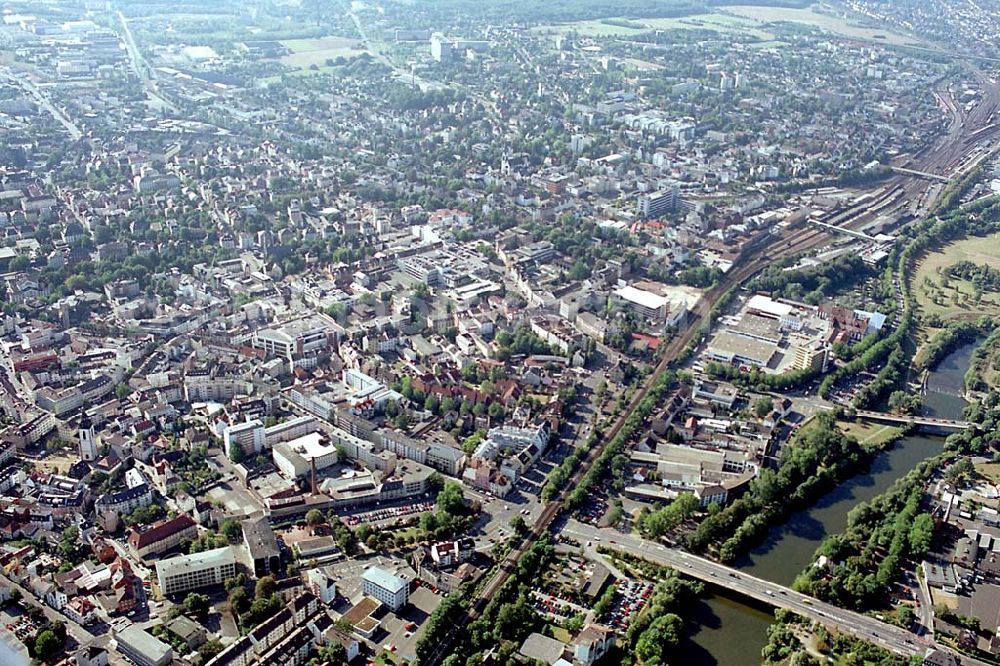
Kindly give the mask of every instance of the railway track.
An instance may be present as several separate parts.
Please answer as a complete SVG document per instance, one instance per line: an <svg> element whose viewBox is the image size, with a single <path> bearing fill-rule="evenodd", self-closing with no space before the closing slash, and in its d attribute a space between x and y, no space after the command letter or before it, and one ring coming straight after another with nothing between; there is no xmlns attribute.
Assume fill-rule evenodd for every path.
<svg viewBox="0 0 1000 666"><path fill-rule="evenodd" d="M647 395L661 375L672 367L679 354L699 333L701 327L692 322L685 331L668 342L654 370L632 398L628 406L604 435L602 444L592 448L557 497L546 504L528 535L494 569L494 573L474 597L466 614L457 621L428 660L426 666L436 666L450 652L456 638L463 635L468 624L479 618L487 605L514 572L518 561L539 538L548 531L561 512L571 490L577 486L603 451L605 444L619 434L628 417ZM701 296L691 313L698 323L706 321L715 305L728 290L738 286L772 263L806 252L828 242L831 232L812 227L799 230L790 229L766 239L727 274L721 283ZM982 76L986 97L958 127L951 130L929 149L919 153L920 159L913 159L913 169L930 173L948 171L962 163L971 149L994 137L1000 130L1000 124L991 122L1000 104L1000 88ZM868 224L898 203L902 205L924 195L931 185L913 176L896 175L888 179L873 198L860 201L831 215L838 225L855 231ZM965 127L976 128L967 132Z"/></svg>

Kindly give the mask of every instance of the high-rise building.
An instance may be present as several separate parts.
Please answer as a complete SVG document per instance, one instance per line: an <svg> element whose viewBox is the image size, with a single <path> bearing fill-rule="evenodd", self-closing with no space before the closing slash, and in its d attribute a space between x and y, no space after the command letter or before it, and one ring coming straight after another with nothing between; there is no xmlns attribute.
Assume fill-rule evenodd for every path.
<svg viewBox="0 0 1000 666"><path fill-rule="evenodd" d="M228 452L234 444L240 447L245 455L254 455L260 453L264 448L266 441L266 432L263 424L258 418L247 422L229 426L225 431L223 437L226 451Z"/></svg>
<svg viewBox="0 0 1000 666"><path fill-rule="evenodd" d="M362 578L364 594L373 598L384 604L392 610L397 611L407 603L409 594L409 585L407 581L378 567L371 567L364 572Z"/></svg>
<svg viewBox="0 0 1000 666"><path fill-rule="evenodd" d="M453 59L456 51L454 40L449 39L440 33L434 33L431 37L430 41L431 47L431 54L434 60L438 62L446 62Z"/></svg>
<svg viewBox="0 0 1000 666"><path fill-rule="evenodd" d="M681 204L681 200L678 187L675 185L668 189L662 189L656 192L640 196L638 200L638 211L641 217L645 219L654 219L660 217L666 213L677 209Z"/></svg>

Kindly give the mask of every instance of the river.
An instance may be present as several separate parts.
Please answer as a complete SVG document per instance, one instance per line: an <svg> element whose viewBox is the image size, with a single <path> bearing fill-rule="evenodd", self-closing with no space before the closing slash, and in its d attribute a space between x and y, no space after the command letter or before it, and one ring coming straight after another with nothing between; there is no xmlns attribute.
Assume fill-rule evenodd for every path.
<svg viewBox="0 0 1000 666"><path fill-rule="evenodd" d="M816 549L827 535L841 532L846 526L848 512L860 502L869 500L882 493L921 461L941 451L943 438L914 435L900 440L891 450L880 453L867 471L840 485L812 507L792 515L787 522L770 530L764 542L736 564L738 568L783 585L790 585L794 579L810 562ZM683 663L693 665L745 666L760 665L760 651L766 643L766 630L774 619L770 608L749 605L739 600L713 593L700 603L692 618L701 625L684 650ZM965 404L961 394L965 372L978 342L956 350L930 374L924 414L949 418L960 418Z"/></svg>

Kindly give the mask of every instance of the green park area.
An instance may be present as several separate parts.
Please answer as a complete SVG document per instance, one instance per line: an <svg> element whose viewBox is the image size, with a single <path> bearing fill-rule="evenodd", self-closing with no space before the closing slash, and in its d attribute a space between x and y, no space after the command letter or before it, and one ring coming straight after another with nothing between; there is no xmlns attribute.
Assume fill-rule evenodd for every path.
<svg viewBox="0 0 1000 666"><path fill-rule="evenodd" d="M918 41L903 35L882 29L876 29L835 15L810 8L802 9L745 5L724 6L713 12L677 17L651 18L634 18L620 17L553 24L537 27L536 31L560 33L574 32L583 37L626 37L657 30L695 30L744 35L756 39L761 47L780 48L787 44L775 38L775 25L783 23L816 28L843 37L894 45L919 45Z"/></svg>
<svg viewBox="0 0 1000 666"><path fill-rule="evenodd" d="M282 63L300 70L309 70L315 68L327 68L327 61L335 61L338 57L349 58L359 54L360 40L349 38L332 36L313 39L299 39L285 40L280 42L292 52L280 58Z"/></svg>
<svg viewBox="0 0 1000 666"><path fill-rule="evenodd" d="M899 436L900 428L888 425L858 421L837 421L838 428L845 434L856 439L859 443L878 447Z"/></svg>
<svg viewBox="0 0 1000 666"><path fill-rule="evenodd" d="M924 319L938 318L943 322L963 320L974 320L984 315L995 317L1000 316L1000 292L977 288L972 281L949 275L949 269L960 262L970 262L978 266L988 266L994 269L1000 269L1000 233L986 237L971 237L950 244L923 257L919 263L911 286Z"/></svg>

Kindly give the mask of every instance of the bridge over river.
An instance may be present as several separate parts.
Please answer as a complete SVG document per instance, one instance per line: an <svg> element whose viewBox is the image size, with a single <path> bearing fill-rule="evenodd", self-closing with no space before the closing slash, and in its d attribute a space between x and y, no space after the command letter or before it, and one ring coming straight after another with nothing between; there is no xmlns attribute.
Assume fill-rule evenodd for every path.
<svg viewBox="0 0 1000 666"><path fill-rule="evenodd" d="M855 413L857 418L866 420L892 424L907 425L913 424L927 429L931 429L943 432L960 432L976 425L968 421L913 415L901 415L862 410L857 410Z"/></svg>
<svg viewBox="0 0 1000 666"><path fill-rule="evenodd" d="M929 648L941 648L932 641L902 628L859 613L841 608L730 567L662 544L609 529L601 529L570 519L560 532L587 544L590 549L602 546L632 554L658 564L671 567L688 576L777 608L782 608L821 624L831 630L852 635L903 656L924 655ZM979 666L987 664L961 654L959 663Z"/></svg>

